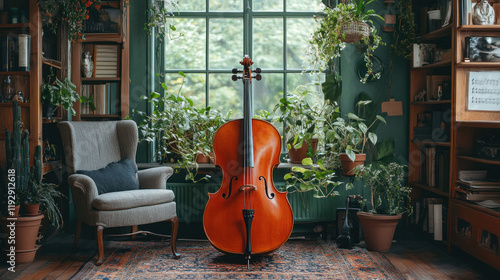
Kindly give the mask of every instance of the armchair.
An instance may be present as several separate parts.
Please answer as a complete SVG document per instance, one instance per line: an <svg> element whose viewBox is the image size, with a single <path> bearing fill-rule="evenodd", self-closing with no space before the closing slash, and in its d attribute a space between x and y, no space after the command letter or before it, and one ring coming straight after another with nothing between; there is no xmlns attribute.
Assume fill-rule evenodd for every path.
<svg viewBox="0 0 500 280"><path fill-rule="evenodd" d="M62 122L58 124L61 134L66 166L68 174L68 180L72 193L77 221L77 227L73 247L77 245L80 235L82 222L97 227L98 259L95 265L101 265L104 261L103 232L105 228L132 226L132 233L128 234L134 237L138 233L146 233L155 234L150 232L137 232L138 225L167 221L172 222L171 243L171 248L174 258L181 257L176 251L176 241L178 229L178 222L173 192L166 189L166 181L174 173L171 167L159 167L136 171L137 167L135 162L138 139L138 131L135 122L130 120L121 121L91 122ZM116 173L109 174L109 166L115 166L117 162L126 162L130 168L123 170L135 171L124 174L130 176L121 176ZM106 187L106 180L111 180L110 185L114 182L118 190L114 190L105 193L102 186ZM128 178L130 184L124 184L121 177ZM101 178L93 176L93 172L101 172ZM120 186L127 190L119 190Z"/></svg>

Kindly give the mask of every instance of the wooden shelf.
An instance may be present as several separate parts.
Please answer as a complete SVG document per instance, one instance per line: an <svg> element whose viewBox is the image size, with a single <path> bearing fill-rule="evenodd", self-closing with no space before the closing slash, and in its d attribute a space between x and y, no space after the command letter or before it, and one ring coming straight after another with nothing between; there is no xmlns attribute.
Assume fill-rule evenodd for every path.
<svg viewBox="0 0 500 280"><path fill-rule="evenodd" d="M494 68L500 68L500 62L460 62L456 64L457 69L458 68L489 68L487 69Z"/></svg>
<svg viewBox="0 0 500 280"><path fill-rule="evenodd" d="M107 77L105 78L81 78L82 83L95 83L112 82L117 82L121 81L121 78L119 77L110 78L112 77Z"/></svg>
<svg viewBox="0 0 500 280"><path fill-rule="evenodd" d="M476 162L486 164L496 165L500 165L500 160L491 160L479 158L468 156L457 156L457 158L464 160Z"/></svg>
<svg viewBox="0 0 500 280"><path fill-rule="evenodd" d="M437 146L446 147L450 147L450 142L437 142L429 140L413 140L412 142L418 145L422 146L426 145L427 146Z"/></svg>
<svg viewBox="0 0 500 280"><path fill-rule="evenodd" d="M89 34L85 34L85 41L82 42L85 43L90 43L103 42L110 43L108 42L117 43L122 43L124 40L120 34L114 33L93 33Z"/></svg>
<svg viewBox="0 0 500 280"><path fill-rule="evenodd" d="M29 76L30 74L30 72L28 71L0 71L0 76Z"/></svg>
<svg viewBox="0 0 500 280"><path fill-rule="evenodd" d="M441 100L437 101L430 101L417 102L415 101L410 103L413 105L423 106L432 105L450 104L451 104L451 100Z"/></svg>
<svg viewBox="0 0 500 280"><path fill-rule="evenodd" d="M0 24L0 29L17 29L28 28L30 27L30 23L18 23L16 24Z"/></svg>
<svg viewBox="0 0 500 280"><path fill-rule="evenodd" d="M500 32L500 25L461 25L463 26L459 26L457 30L460 31L475 31L494 32Z"/></svg>
<svg viewBox="0 0 500 280"><path fill-rule="evenodd" d="M448 36L451 36L452 26L452 24L450 24L442 28L429 33L421 36L420 40L423 41L433 40L441 38Z"/></svg>
<svg viewBox="0 0 500 280"><path fill-rule="evenodd" d="M413 68L411 68L415 70L422 69L426 69L439 68L450 67L451 65L451 60L449 61L443 61L435 63L420 67Z"/></svg>
<svg viewBox="0 0 500 280"><path fill-rule="evenodd" d="M412 187L422 189L433 193L444 197L448 197L449 195L449 194L438 189L434 187L432 187L416 182L409 182L410 187Z"/></svg>
<svg viewBox="0 0 500 280"><path fill-rule="evenodd" d="M476 210L492 215L498 217L500 217L500 211L496 211L492 209L481 206L470 202L455 198L453 198L452 201L458 204L460 204L464 206L469 207Z"/></svg>
<svg viewBox="0 0 500 280"><path fill-rule="evenodd" d="M120 119L120 117L119 115L103 114L81 114L81 118L85 118L89 119L100 118L119 119Z"/></svg>
<svg viewBox="0 0 500 280"><path fill-rule="evenodd" d="M12 103L8 102L6 103L0 103L0 108L12 108ZM18 103L19 106L28 108L30 107L30 103Z"/></svg>
<svg viewBox="0 0 500 280"><path fill-rule="evenodd" d="M43 57L42 59L42 63L43 63L50 66L58 69L62 69L62 63L60 61Z"/></svg>

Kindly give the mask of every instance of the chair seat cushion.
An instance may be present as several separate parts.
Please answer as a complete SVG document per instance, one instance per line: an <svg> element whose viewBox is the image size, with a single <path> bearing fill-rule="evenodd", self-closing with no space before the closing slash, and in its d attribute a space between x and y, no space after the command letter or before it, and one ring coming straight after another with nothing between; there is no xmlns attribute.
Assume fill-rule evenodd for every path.
<svg viewBox="0 0 500 280"><path fill-rule="evenodd" d="M136 177L136 168L135 163L129 159L125 159L118 162L111 163L104 168L96 170L88 171L79 170L75 173L79 174L83 174L91 177L94 181L98 190L99 195L112 192L131 190L135 190L139 189L138 181Z"/></svg>
<svg viewBox="0 0 500 280"><path fill-rule="evenodd" d="M94 199L92 204L95 209L102 211L112 211L154 205L171 202L174 200L174 194L172 190L158 189L141 189L135 190L117 192L107 193L98 196Z"/></svg>

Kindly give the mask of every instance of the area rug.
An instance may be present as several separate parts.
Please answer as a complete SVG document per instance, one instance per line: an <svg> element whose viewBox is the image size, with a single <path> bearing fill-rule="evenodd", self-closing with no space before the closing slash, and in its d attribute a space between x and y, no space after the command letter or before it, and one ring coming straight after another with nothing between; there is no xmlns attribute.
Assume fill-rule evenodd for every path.
<svg viewBox="0 0 500 280"><path fill-rule="evenodd" d="M178 251L181 255L181 259L176 260L172 258L169 244L160 242L128 241L123 242L111 241L105 243L105 263L101 266L95 266L96 256L88 262L71 279L405 279L402 275L389 261L383 254L370 252L358 247L350 250L337 248L333 242L327 242L319 240L289 240L277 250L267 255L252 257L249 271L243 256L223 254L212 247L208 241L178 241Z"/></svg>

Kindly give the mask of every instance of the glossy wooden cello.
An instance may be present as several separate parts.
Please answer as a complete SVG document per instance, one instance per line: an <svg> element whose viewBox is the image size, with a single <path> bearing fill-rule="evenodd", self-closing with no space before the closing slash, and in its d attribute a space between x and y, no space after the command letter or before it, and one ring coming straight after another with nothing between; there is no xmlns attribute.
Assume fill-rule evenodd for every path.
<svg viewBox="0 0 500 280"><path fill-rule="evenodd" d="M247 55L240 63L244 67L243 72L233 68L233 74L242 73L241 77L233 75L233 81L243 78L244 88L244 118L231 121L221 126L214 137L213 146L215 157L215 164L221 168L223 173L222 185L216 193L209 193L209 199L204 212L203 224L206 235L213 246L222 252L245 255L249 267L251 255L268 253L276 249L286 242L292 232L293 224L293 213L285 192L280 192L275 188L272 178L272 170L280 163L281 143L281 136L274 126L264 120L251 119L251 105L250 100L252 79L261 80L260 73L253 77L250 67L253 63ZM255 72L261 73L258 67Z"/></svg>

